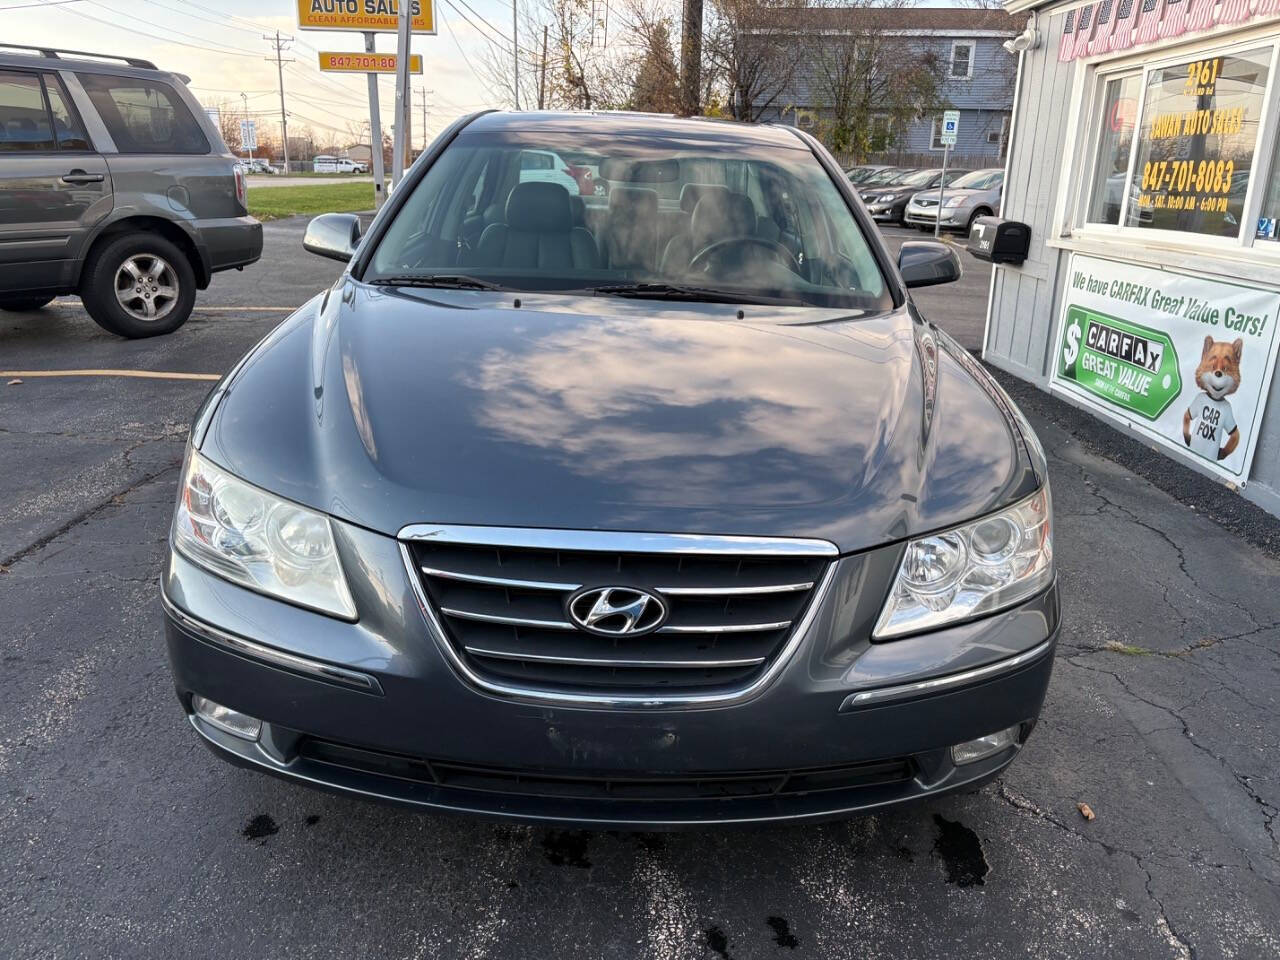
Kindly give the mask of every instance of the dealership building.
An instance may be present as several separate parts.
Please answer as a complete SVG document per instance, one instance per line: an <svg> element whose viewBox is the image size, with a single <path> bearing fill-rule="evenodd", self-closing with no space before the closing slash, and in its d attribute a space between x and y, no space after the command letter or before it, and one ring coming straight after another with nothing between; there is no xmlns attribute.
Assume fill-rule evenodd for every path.
<svg viewBox="0 0 1280 960"><path fill-rule="evenodd" d="M1031 227L1025 261L1000 263L993 272L984 347L986 361L1054 393L1235 489L1273 513L1280 514L1280 390L1274 388L1280 304L1280 0L1102 0L1088 3L1009 0L1007 8L1026 29L1013 43L1020 56L1002 216Z"/></svg>

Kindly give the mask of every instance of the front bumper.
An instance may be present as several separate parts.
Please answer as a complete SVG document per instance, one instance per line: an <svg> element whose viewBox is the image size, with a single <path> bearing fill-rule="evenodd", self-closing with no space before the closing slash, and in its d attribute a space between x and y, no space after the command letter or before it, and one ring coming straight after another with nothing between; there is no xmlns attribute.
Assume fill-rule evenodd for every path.
<svg viewBox="0 0 1280 960"><path fill-rule="evenodd" d="M938 207L921 207L914 204L908 204L905 210L904 219L906 223L921 226L933 227L938 221ZM961 208L942 208L941 227L945 229L960 229L964 227L966 214Z"/></svg>
<svg viewBox="0 0 1280 960"><path fill-rule="evenodd" d="M482 816L603 827L647 828L840 817L953 790L988 779L1013 760L1035 723L1051 673L1059 613L1056 587L1018 608L981 621L885 644L858 643L838 652L828 638L854 615L849 599L857 584L877 581L869 567L897 568L898 547L844 560L850 574L825 599L804 642L772 683L748 701L720 707L593 708L507 699L474 688L450 666L417 605L394 540L340 525L340 551L358 553L364 564L345 563L362 618L355 624L340 622L240 589L171 554L165 574L166 635L178 696L194 728L215 752L233 763L346 794ZM236 738L191 713L193 692L265 722L258 742ZM952 765L949 746L1020 724L1018 745L962 768Z"/></svg>

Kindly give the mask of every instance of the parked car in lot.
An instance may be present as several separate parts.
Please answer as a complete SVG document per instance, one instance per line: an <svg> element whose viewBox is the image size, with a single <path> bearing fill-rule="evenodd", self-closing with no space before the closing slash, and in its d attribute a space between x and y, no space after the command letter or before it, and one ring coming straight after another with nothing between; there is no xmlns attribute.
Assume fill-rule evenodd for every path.
<svg viewBox="0 0 1280 960"><path fill-rule="evenodd" d="M861 185L870 178L882 172L894 170L896 168L886 165L858 165L846 170L845 173L849 180L856 185Z"/></svg>
<svg viewBox="0 0 1280 960"><path fill-rule="evenodd" d="M977 217L994 215L1000 211L1004 174L1003 168L990 168L970 172L954 181L943 190L940 207L937 190L915 193L908 202L905 211L905 222L931 232L941 216L941 229L968 232Z"/></svg>
<svg viewBox="0 0 1280 960"><path fill-rule="evenodd" d="M339 157L328 155L317 155L313 160L313 173L352 173L363 172L364 165L344 157Z"/></svg>
<svg viewBox="0 0 1280 960"><path fill-rule="evenodd" d="M946 171L945 177L941 170L921 169L894 179L889 185L865 187L860 190L860 195L875 220L890 223L904 223L905 209L910 198L919 191L937 188L944 183L950 184L970 171L962 169Z"/></svg>
<svg viewBox="0 0 1280 960"><path fill-rule="evenodd" d="M895 166L888 166L879 169L867 175L858 185L859 189L872 186L881 186L886 185L914 171L917 168L907 168Z"/></svg>
<svg viewBox="0 0 1280 960"><path fill-rule="evenodd" d="M244 175L180 75L162 71L147 61L79 53L0 44L0 310L34 310L65 293L78 293L91 317L106 330L130 338L169 333L189 318L198 289L206 288L213 273L255 262L262 252L261 225L247 214Z"/></svg>
<svg viewBox="0 0 1280 960"><path fill-rule="evenodd" d="M482 113L456 121L414 167L362 237L357 216L330 213L310 221L306 249L349 263L343 276L286 320L214 389L193 422L162 581L168 648L179 700L196 733L227 761L355 796L498 817L631 828L831 817L974 786L996 775L1018 754L1036 722L1051 670L1059 619L1045 458L1027 423L984 368L914 309L910 288L957 279L961 264L947 244L909 240L894 261L833 158L803 131L639 114ZM611 186L606 204L582 201L563 183L524 178L523 155L551 149L574 165L593 166Z"/></svg>

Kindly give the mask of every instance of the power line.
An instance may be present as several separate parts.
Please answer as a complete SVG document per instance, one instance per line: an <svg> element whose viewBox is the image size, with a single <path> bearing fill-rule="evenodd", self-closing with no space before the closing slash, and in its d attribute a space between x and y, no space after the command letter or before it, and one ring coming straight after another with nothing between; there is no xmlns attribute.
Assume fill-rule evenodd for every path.
<svg viewBox="0 0 1280 960"><path fill-rule="evenodd" d="M235 53L225 50L186 42L146 32L131 26L127 27L123 25L105 20L79 10L65 9L63 12L95 22L102 25L126 31L135 36L143 36L164 42L191 48L227 55L250 57L255 55L246 53Z"/></svg>
<svg viewBox="0 0 1280 960"><path fill-rule="evenodd" d="M257 55L243 47L238 47L184 32L168 26L163 28L172 33L194 40L202 40L216 45L218 49L208 48L216 52L246 56L254 56ZM118 16L128 19L133 19L129 13L110 6L98 0L87 0L92 4ZM131 26L126 28L131 32L135 32Z"/></svg>
<svg viewBox="0 0 1280 960"><path fill-rule="evenodd" d="M45 7L58 6L71 3L83 2L83 0L47 0L47 2L23 3L4 6L0 6L0 13L9 10L13 10L37 7Z"/></svg>
<svg viewBox="0 0 1280 960"><path fill-rule="evenodd" d="M476 79L482 84L488 85L476 70L469 57L463 49L450 23L442 16L440 18L445 25L459 53L462 57L465 64Z"/></svg>

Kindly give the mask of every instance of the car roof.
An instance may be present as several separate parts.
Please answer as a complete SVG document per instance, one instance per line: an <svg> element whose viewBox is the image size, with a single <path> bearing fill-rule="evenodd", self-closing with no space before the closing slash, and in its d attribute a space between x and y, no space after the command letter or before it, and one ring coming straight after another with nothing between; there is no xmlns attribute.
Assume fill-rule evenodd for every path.
<svg viewBox="0 0 1280 960"><path fill-rule="evenodd" d="M83 51L58 50L47 47L40 48L9 44L0 44L0 66L20 68L54 70L71 70L81 73L103 74L188 83L190 79L185 75L160 69L148 61L115 54L100 54Z"/></svg>
<svg viewBox="0 0 1280 960"><path fill-rule="evenodd" d="M674 115L607 111L494 111L479 115L467 127L467 132L526 132L544 134L607 133L638 137L670 138L674 135L707 142L738 143L808 151L808 147L791 128L779 125L751 124L708 118L681 118Z"/></svg>

